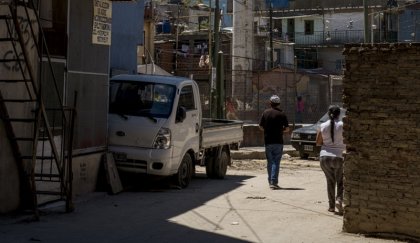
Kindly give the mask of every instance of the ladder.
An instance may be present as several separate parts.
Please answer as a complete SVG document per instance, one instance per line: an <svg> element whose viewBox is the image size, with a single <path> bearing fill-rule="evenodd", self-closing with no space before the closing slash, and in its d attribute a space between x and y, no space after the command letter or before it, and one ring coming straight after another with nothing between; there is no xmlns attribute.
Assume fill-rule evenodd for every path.
<svg viewBox="0 0 420 243"><path fill-rule="evenodd" d="M20 187L21 208L33 210L35 219L39 219L39 206L55 201L65 201L66 212L73 211L72 198L72 172L71 168L74 115L74 108L64 106L57 85L37 10L33 0L0 0L0 118L5 128L19 172L21 188ZM45 87L55 91L44 95ZM48 72L51 79L43 78L42 74ZM44 69L43 60L47 60L48 66Z"/></svg>

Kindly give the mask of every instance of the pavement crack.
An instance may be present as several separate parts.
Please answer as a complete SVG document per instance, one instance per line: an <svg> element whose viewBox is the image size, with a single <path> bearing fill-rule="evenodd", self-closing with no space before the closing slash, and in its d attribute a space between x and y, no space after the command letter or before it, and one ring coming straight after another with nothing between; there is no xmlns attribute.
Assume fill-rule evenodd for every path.
<svg viewBox="0 0 420 243"><path fill-rule="evenodd" d="M239 212L233 205L229 197L229 195L226 195L225 197L229 205L231 210L229 211L234 211L239 217L243 222L249 229L259 242L263 242L261 238L259 237L257 233L253 228L247 221Z"/></svg>

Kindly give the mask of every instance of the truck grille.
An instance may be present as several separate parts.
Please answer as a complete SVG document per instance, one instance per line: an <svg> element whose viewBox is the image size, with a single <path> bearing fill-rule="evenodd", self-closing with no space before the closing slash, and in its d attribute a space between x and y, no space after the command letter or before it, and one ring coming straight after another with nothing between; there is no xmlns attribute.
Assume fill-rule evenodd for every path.
<svg viewBox="0 0 420 243"><path fill-rule="evenodd" d="M125 168L142 169L146 170L147 168L147 161L141 160L128 159L124 160L115 160L117 167Z"/></svg>
<svg viewBox="0 0 420 243"><path fill-rule="evenodd" d="M301 133L300 136L300 140L302 140L315 141L316 139L316 134L305 134Z"/></svg>

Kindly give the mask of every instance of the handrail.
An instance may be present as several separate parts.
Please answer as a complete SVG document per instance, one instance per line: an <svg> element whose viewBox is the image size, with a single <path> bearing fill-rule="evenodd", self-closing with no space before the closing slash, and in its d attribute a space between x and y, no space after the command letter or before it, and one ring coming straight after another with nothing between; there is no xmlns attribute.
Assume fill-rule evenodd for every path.
<svg viewBox="0 0 420 243"><path fill-rule="evenodd" d="M273 37L275 41L280 41L288 43L294 43L297 45L332 45L352 43L364 43L364 30L347 29L347 30L320 31L315 31L311 33L299 32L276 32ZM376 30L372 33L378 38L375 38L376 42L394 42L398 40L396 40L395 31L384 31Z"/></svg>

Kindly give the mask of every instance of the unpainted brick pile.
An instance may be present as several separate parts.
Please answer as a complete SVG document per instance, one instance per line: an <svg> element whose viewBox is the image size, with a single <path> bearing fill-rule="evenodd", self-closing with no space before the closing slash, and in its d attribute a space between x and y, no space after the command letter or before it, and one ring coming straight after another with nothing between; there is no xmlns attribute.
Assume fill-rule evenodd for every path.
<svg viewBox="0 0 420 243"><path fill-rule="evenodd" d="M345 200L344 231L356 233L367 233L414 237L420 240L420 60L420 44L404 44L352 45L346 45L344 52L346 63L346 68L344 80L344 104L348 109L347 116L345 120L345 142L347 146L347 152L344 169L345 179Z"/></svg>

